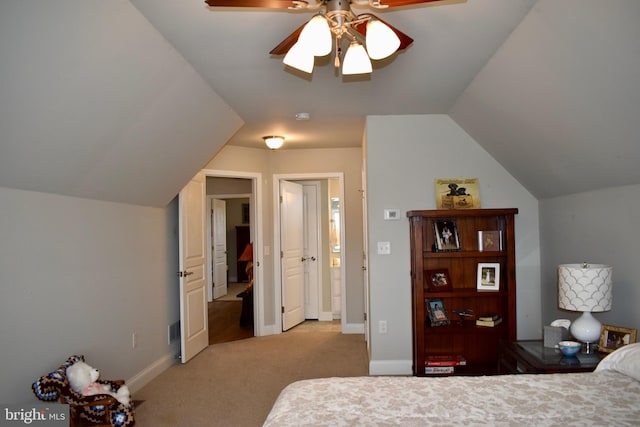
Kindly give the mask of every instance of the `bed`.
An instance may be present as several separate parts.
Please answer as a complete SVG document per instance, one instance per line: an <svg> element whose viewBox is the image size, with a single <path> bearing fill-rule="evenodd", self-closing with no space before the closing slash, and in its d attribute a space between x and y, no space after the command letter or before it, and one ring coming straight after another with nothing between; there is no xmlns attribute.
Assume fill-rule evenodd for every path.
<svg viewBox="0 0 640 427"><path fill-rule="evenodd" d="M291 384L282 391L264 423L264 427L311 426L377 426L484 426L640 426L640 343L625 346L604 358L593 373L582 373L505 375L470 377L352 377L303 380Z"/></svg>

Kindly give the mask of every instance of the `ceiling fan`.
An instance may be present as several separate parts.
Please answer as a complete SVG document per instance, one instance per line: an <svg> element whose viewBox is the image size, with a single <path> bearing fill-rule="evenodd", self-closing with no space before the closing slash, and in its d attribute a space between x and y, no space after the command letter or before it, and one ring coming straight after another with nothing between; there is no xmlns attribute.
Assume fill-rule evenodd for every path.
<svg viewBox="0 0 640 427"><path fill-rule="evenodd" d="M308 73L312 73L315 56L327 56L335 48L335 57L334 64L337 70L341 65L342 39L349 40L349 45L342 61L342 75L372 73L371 59L380 60L388 57L397 51L405 49L413 42L412 38L371 13L355 14L351 9L351 5L360 6L368 6L375 9L380 9L439 1L441 0L205 0L206 4L213 7L244 7L316 11L314 17L295 31L269 52L273 55L285 55L283 62L287 65Z"/></svg>

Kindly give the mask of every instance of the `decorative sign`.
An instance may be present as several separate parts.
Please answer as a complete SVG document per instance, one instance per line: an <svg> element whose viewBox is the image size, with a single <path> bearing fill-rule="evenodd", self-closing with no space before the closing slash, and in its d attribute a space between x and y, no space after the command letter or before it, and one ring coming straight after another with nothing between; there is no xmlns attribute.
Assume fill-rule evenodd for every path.
<svg viewBox="0 0 640 427"><path fill-rule="evenodd" d="M479 182L477 178L450 178L448 179L436 179L435 183L436 205L437 209L476 209L480 208Z"/></svg>

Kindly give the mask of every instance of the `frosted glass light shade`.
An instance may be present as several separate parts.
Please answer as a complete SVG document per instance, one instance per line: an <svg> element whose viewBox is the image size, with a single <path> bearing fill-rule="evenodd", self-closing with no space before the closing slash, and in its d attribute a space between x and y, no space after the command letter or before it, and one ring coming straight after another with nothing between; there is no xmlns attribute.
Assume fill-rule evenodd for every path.
<svg viewBox="0 0 640 427"><path fill-rule="evenodd" d="M356 41L352 41L345 55L342 70L342 74L345 75L364 74L372 72L372 65L366 51L362 45Z"/></svg>
<svg viewBox="0 0 640 427"><path fill-rule="evenodd" d="M324 56L329 54L332 49L332 37L328 22L322 15L316 15L307 23L301 32L298 41L309 52L315 56Z"/></svg>
<svg viewBox="0 0 640 427"><path fill-rule="evenodd" d="M264 136L263 139L268 147L269 148L273 150L280 148L283 144L284 140L284 136Z"/></svg>
<svg viewBox="0 0 640 427"><path fill-rule="evenodd" d="M313 55L298 42L296 42L287 53L284 58L283 61L284 64L297 69L304 72L308 73L312 73L314 65L315 60Z"/></svg>
<svg viewBox="0 0 640 427"><path fill-rule="evenodd" d="M558 267L558 286L559 308L569 310L587 312L601 312L610 310L612 306L612 267L600 264L565 264Z"/></svg>
<svg viewBox="0 0 640 427"><path fill-rule="evenodd" d="M366 46L369 57L375 60L383 59L396 52L400 44L400 40L394 31L393 32L389 26L378 20L373 18L367 23L366 34Z"/></svg>

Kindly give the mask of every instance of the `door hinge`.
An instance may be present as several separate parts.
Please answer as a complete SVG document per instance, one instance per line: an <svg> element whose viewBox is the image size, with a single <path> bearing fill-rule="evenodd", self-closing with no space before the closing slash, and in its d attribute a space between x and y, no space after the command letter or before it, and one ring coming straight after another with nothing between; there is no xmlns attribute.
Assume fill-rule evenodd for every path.
<svg viewBox="0 0 640 427"><path fill-rule="evenodd" d="M279 202L282 203L283 203L283 196L281 196L283 195L279 196Z"/></svg>
<svg viewBox="0 0 640 427"><path fill-rule="evenodd" d="M365 311L364 316L364 321L368 320L367 319L367 314Z"/></svg>
<svg viewBox="0 0 640 427"><path fill-rule="evenodd" d="M281 313L284 314L285 312L285 308L283 305L281 308Z"/></svg>

